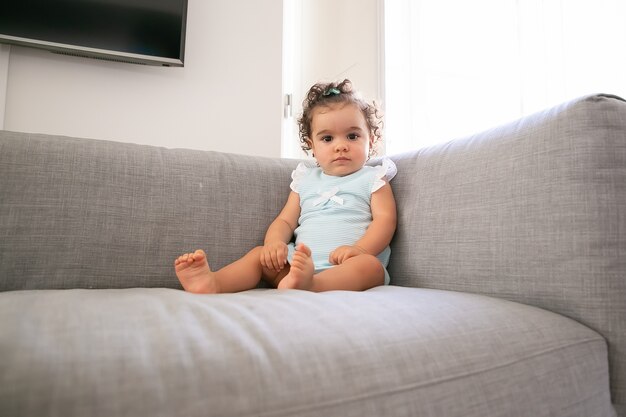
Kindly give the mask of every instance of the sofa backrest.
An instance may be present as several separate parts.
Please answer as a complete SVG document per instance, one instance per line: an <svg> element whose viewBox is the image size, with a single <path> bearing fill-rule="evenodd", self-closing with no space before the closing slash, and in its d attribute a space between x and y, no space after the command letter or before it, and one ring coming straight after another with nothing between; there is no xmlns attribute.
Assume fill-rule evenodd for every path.
<svg viewBox="0 0 626 417"><path fill-rule="evenodd" d="M233 261L263 241L266 228L282 208L289 191L290 175L297 161L189 150L171 149L105 141L0 131L0 290L90 288L164 287L181 288L173 270L174 259L181 253L201 248L207 252L213 269Z"/></svg>
<svg viewBox="0 0 626 417"><path fill-rule="evenodd" d="M596 330L608 340L613 400L626 416L626 102L614 96L597 95L578 99L480 134L395 157L399 173L392 183L398 206L399 226L392 247L392 257L389 269L393 284L481 293L537 306L563 314L581 322Z"/></svg>

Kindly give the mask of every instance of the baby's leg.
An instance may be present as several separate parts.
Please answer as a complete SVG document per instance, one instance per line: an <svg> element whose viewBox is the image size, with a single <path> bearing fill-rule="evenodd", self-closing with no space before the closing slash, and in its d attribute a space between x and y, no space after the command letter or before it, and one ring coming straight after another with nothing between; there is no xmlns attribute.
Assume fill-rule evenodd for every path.
<svg viewBox="0 0 626 417"><path fill-rule="evenodd" d="M363 291L378 286L383 285L385 280L385 271L383 266L379 260L375 256L368 254L361 254L348 259L341 264L323 271L315 276L316 291L342 290L357 291Z"/></svg>
<svg viewBox="0 0 626 417"><path fill-rule="evenodd" d="M278 287L280 289L299 289L312 290L314 271L314 264L311 255L311 251L305 244L299 244L296 248L290 266L289 273L279 282Z"/></svg>
<svg viewBox="0 0 626 417"><path fill-rule="evenodd" d="M345 290L360 291L384 284L385 275L383 266L377 258L368 254L359 255L348 259L341 264L314 275L314 268L310 249L304 245L299 246L293 258L290 272L280 283L279 288L303 289L317 292L335 290Z"/></svg>
<svg viewBox="0 0 626 417"><path fill-rule="evenodd" d="M260 262L260 246L250 251L245 256L217 271L211 271L205 254L202 250L198 250L193 253L181 255L175 262L175 271L183 287L187 291L197 293L226 293L237 292L255 288L263 276L271 282L276 279L277 275L286 274L286 272L265 271Z"/></svg>

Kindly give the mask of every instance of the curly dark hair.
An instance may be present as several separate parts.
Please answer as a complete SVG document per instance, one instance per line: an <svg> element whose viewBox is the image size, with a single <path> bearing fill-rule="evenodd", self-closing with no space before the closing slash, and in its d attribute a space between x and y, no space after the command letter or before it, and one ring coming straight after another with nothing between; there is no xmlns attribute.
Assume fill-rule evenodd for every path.
<svg viewBox="0 0 626 417"><path fill-rule="evenodd" d="M361 110L370 131L374 136L372 151L377 143L382 140L382 130L383 126L382 113L376 102L369 103L364 100L360 96L353 88L352 82L348 79L345 79L341 82L321 83L317 83L310 88L303 102L303 114L298 118L299 134L302 149L307 153L311 149L310 142L312 118L312 113L315 108L320 106L325 107L340 103L347 104L354 104Z"/></svg>

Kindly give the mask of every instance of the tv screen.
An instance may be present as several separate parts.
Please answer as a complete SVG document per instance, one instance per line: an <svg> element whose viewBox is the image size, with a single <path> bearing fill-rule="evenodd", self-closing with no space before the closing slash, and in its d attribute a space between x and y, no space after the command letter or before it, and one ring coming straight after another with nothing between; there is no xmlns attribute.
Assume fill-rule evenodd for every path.
<svg viewBox="0 0 626 417"><path fill-rule="evenodd" d="M42 48L61 53L142 64L170 66L184 66L184 55L187 0L3 0L0 12L0 42L24 46Z"/></svg>

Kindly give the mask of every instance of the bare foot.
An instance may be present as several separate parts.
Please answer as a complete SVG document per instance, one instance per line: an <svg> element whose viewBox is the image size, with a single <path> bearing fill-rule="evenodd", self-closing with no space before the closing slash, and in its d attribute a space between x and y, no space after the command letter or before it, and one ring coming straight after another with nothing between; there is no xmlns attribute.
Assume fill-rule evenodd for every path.
<svg viewBox="0 0 626 417"><path fill-rule="evenodd" d="M184 289L189 292L196 293L219 293L219 287L214 274L209 267L205 252L199 249L192 253L183 254L176 259L174 264L176 274Z"/></svg>
<svg viewBox="0 0 626 417"><path fill-rule="evenodd" d="M314 266L311 256L311 252L310 248L303 244L299 244L296 248L296 251L290 264L290 272L280 282L278 286L279 289L294 289L311 290L313 286Z"/></svg>

